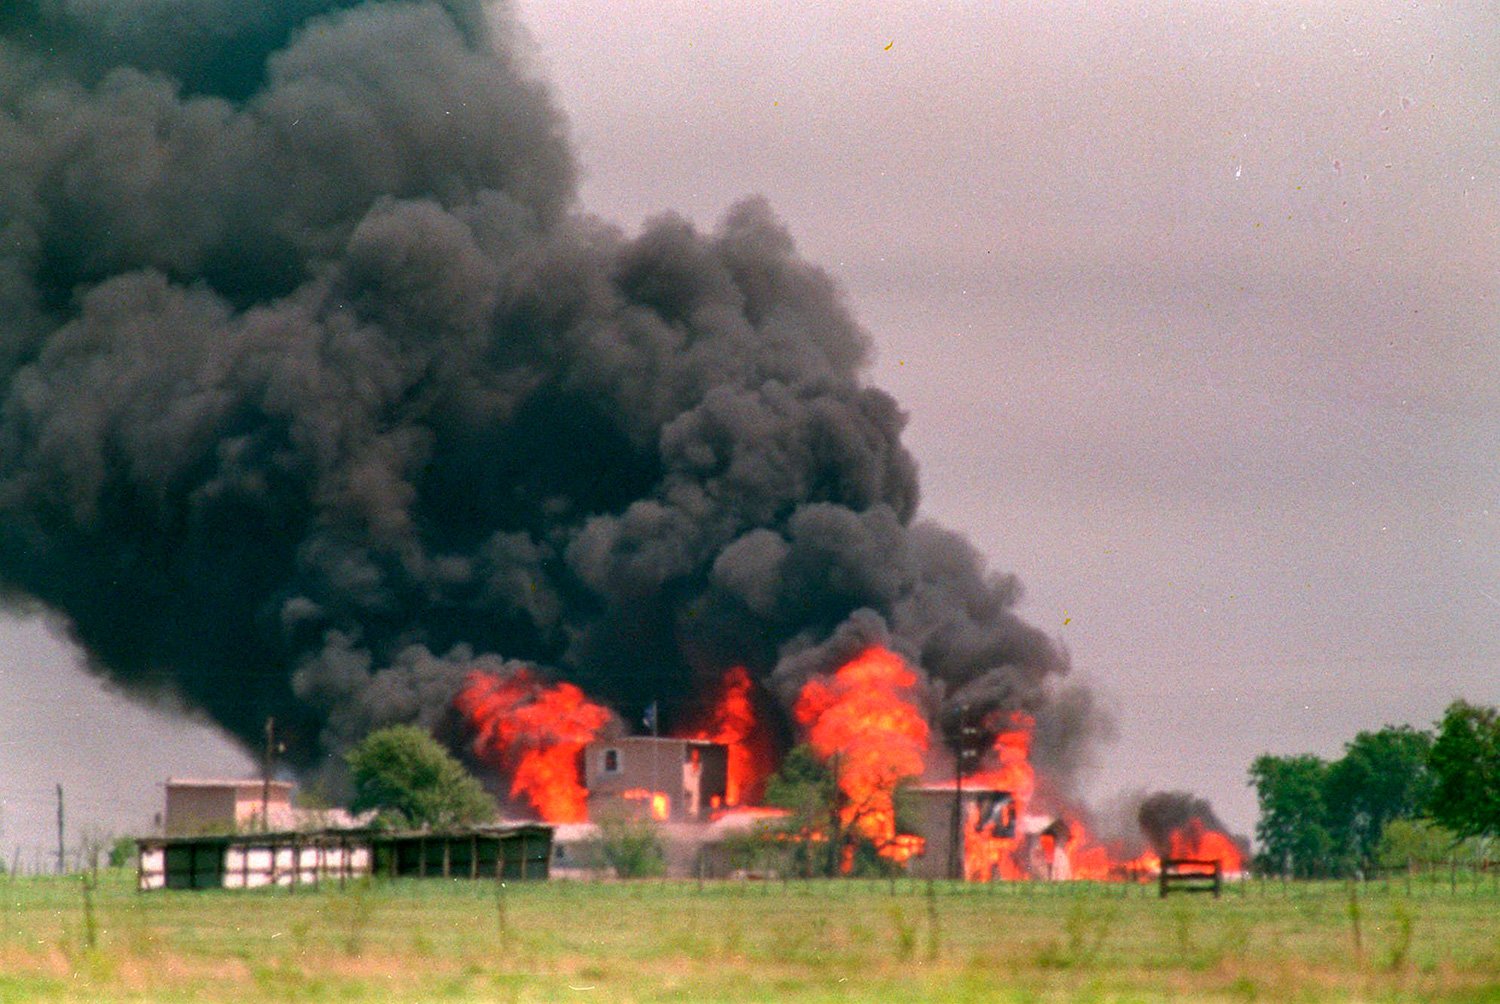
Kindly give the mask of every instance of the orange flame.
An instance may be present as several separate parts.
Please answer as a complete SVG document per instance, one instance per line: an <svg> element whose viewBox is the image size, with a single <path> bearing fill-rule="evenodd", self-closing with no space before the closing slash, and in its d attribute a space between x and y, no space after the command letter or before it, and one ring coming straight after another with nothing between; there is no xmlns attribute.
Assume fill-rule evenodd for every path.
<svg viewBox="0 0 1500 1004"><path fill-rule="evenodd" d="M1217 861L1224 873L1236 873L1243 870L1242 852L1227 835L1207 827L1200 819L1194 818L1184 827L1171 832L1171 857Z"/></svg>
<svg viewBox="0 0 1500 1004"><path fill-rule="evenodd" d="M1090 841L1084 826L1076 820L1070 824L1070 833L1064 849L1072 879L1099 881L1107 881L1116 877L1121 866L1113 859L1107 847Z"/></svg>
<svg viewBox="0 0 1500 1004"><path fill-rule="evenodd" d="M511 777L510 796L526 798L545 822L584 822L587 817L587 793L579 780L578 759L583 748L610 719L608 710L589 701L578 687L564 682L547 687L525 668L507 676L479 670L470 671L453 704L477 733L474 748L477 755Z"/></svg>
<svg viewBox="0 0 1500 1004"><path fill-rule="evenodd" d="M881 849L881 853L889 859L898 863L904 864L915 856L921 855L925 850L926 842L924 838L911 834L896 834L891 843Z"/></svg>
<svg viewBox="0 0 1500 1004"><path fill-rule="evenodd" d="M740 807L722 809L713 813L711 819L716 822L725 821L743 821L749 823L786 819L791 815L791 811L784 808L764 806L742 806Z"/></svg>
<svg viewBox="0 0 1500 1004"><path fill-rule="evenodd" d="M998 732L991 749L992 764L966 776L966 786L970 784L977 788L989 788L1010 792L1015 801L1017 816L1024 814L1031 801L1035 788L1035 772L1029 758L1036 719L1024 712L1014 711L1007 714L1007 727Z"/></svg>
<svg viewBox="0 0 1500 1004"><path fill-rule="evenodd" d="M670 816L670 802L667 793L641 788L627 789L621 793L621 798L630 801L648 802L651 819L657 821L667 821Z"/></svg>
<svg viewBox="0 0 1500 1004"><path fill-rule="evenodd" d="M1020 880L1030 877L1020 861L1021 838L1016 835L1007 836L997 833L992 821L981 819L979 804L971 802L965 808L963 842L964 876L967 881ZM1014 802L1006 811L1014 812Z"/></svg>
<svg viewBox="0 0 1500 1004"><path fill-rule="evenodd" d="M728 770L724 806L731 807L752 803L761 797L772 764L772 741L756 712L753 696L753 683L747 670L742 667L733 667L723 677L707 723L688 732L685 738L713 741L727 746Z"/></svg>
<svg viewBox="0 0 1500 1004"><path fill-rule="evenodd" d="M1057 820L1046 830L1028 837L1018 825L1030 808L1037 786L1036 771L1030 760L1035 718L1019 710L1007 713L981 768L965 776L964 787L1008 792L1013 800L1006 810L1006 825L997 826L993 818L981 819L978 803L970 803L965 810L963 853L965 878L970 881L1018 881L1042 878L1058 880L1108 880L1139 874L1140 870L1120 861L1110 848L1091 840L1084 825L1076 819Z"/></svg>
<svg viewBox="0 0 1500 1004"><path fill-rule="evenodd" d="M896 840L893 793L900 780L920 775L929 742L929 727L919 708L906 696L918 678L899 655L875 645L838 669L833 676L811 680L804 686L792 711L796 719L806 730L808 741L817 755L833 762L844 803L840 810L841 823L871 840L881 854L901 860L911 855Z"/></svg>
<svg viewBox="0 0 1500 1004"><path fill-rule="evenodd" d="M1018 821L1028 808L1036 786L1035 771L1029 759L1035 723L1034 717L1020 711L1011 711L1005 716L1005 726L996 735L985 764L978 770L965 776L964 786L1009 792L1013 800L1008 810L1012 822ZM1023 837L1012 827L1012 835L998 835L988 821L980 819L978 805L971 805L966 808L963 849L965 878L971 881L1022 880L1031 877L1028 865L1023 859Z"/></svg>

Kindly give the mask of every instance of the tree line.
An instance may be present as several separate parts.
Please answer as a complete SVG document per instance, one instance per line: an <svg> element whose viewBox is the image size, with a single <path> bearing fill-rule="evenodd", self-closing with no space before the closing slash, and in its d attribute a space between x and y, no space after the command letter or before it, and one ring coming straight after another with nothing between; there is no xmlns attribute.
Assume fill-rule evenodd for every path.
<svg viewBox="0 0 1500 1004"><path fill-rule="evenodd" d="M1259 802L1256 866L1261 872L1306 878L1366 874L1380 867L1458 855L1489 855L1489 841L1500 834L1500 709L1456 701L1431 731L1405 725L1358 733L1335 761L1308 754L1287 756L1261 755L1250 765L1249 776Z"/></svg>

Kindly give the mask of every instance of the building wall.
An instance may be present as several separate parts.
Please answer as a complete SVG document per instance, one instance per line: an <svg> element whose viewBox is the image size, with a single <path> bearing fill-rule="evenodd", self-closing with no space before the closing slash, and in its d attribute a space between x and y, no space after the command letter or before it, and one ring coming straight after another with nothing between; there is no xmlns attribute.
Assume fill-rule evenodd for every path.
<svg viewBox="0 0 1500 1004"><path fill-rule="evenodd" d="M584 782L589 794L590 815L614 812L666 821L703 821L722 805L727 786L727 749L720 744L703 741L653 737L629 737L591 744L584 751ZM660 810L653 813L653 803L660 799Z"/></svg>
<svg viewBox="0 0 1500 1004"><path fill-rule="evenodd" d="M261 823L263 805L267 818L263 828L274 830L296 827L296 814L291 805L291 795L292 787L290 783L272 781L268 793L264 792L260 782L239 785L235 794L235 825L242 830Z"/></svg>
<svg viewBox="0 0 1500 1004"><path fill-rule="evenodd" d="M950 878L956 857L958 874L962 874L963 851L965 837L961 835L955 848L953 820L956 792L954 788L918 788L908 793L915 832L926 841L923 853L912 858L908 865L908 873L919 878ZM985 789L966 788L963 793L964 809L961 818L967 821L972 817L981 819L988 830L998 836L1014 833L1015 820L1006 815L1000 832L995 832L996 825L1001 822L999 809L1005 804L1014 809L1009 793ZM965 833L968 827L959 827Z"/></svg>
<svg viewBox="0 0 1500 1004"><path fill-rule="evenodd" d="M548 878L552 852L552 828L530 823L503 832L429 833L378 836L372 839L373 867L376 874L394 877L456 878L487 878L543 880Z"/></svg>
<svg viewBox="0 0 1500 1004"><path fill-rule="evenodd" d="M188 835L232 828L236 819L236 793L232 788L216 787L177 787L169 783L167 789L164 822L165 833L169 835Z"/></svg>
<svg viewBox="0 0 1500 1004"><path fill-rule="evenodd" d="M253 888L274 883L278 885L314 884L329 877L358 877L371 873L371 853L368 846L362 844L354 846L248 847L230 846L225 853L223 888Z"/></svg>
<svg viewBox="0 0 1500 1004"><path fill-rule="evenodd" d="M216 782L169 780L167 784L163 828L166 835L173 836L232 831L253 828L260 818L262 807L262 783L254 781L232 781ZM292 786L289 782L272 781L270 787L269 812L272 829L280 828L291 816L290 797Z"/></svg>

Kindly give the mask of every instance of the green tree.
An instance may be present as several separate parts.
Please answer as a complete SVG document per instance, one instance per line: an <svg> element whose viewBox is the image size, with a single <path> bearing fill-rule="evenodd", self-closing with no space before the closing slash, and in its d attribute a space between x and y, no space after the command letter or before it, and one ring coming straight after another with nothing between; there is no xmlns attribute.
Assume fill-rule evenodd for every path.
<svg viewBox="0 0 1500 1004"><path fill-rule="evenodd" d="M1380 865L1389 868L1403 868L1412 865L1426 865L1453 860L1464 862L1476 860L1479 856L1476 840L1461 841L1450 831L1427 819L1405 818L1389 821L1377 847L1377 859Z"/></svg>
<svg viewBox="0 0 1500 1004"><path fill-rule="evenodd" d="M1410 818L1423 814L1432 791L1432 777L1426 765L1433 736L1407 726L1388 726L1375 732L1361 732L1345 748L1344 756L1330 765L1322 786L1328 828L1339 856L1363 868L1375 862L1377 848L1387 824L1393 820Z"/></svg>
<svg viewBox="0 0 1500 1004"><path fill-rule="evenodd" d="M1439 823L1459 836L1487 836L1500 834L1500 709L1457 701L1447 708L1428 756L1428 765L1435 781L1429 805L1432 816Z"/></svg>
<svg viewBox="0 0 1500 1004"><path fill-rule="evenodd" d="M495 803L471 774L425 731L414 726L394 726L372 732L346 755L355 791L350 808L356 813L376 809L382 822L395 826L440 827L486 822L495 816Z"/></svg>
<svg viewBox="0 0 1500 1004"><path fill-rule="evenodd" d="M795 865L807 876L818 874L830 876L836 873L838 861L839 804L840 798L835 773L831 765L821 759L809 745L801 744L789 751L778 769L767 781L765 803L769 806L785 809L790 814L775 834L768 833L768 837L793 841L795 848Z"/></svg>
<svg viewBox="0 0 1500 1004"><path fill-rule="evenodd" d="M120 868L132 865L136 858L138 851L136 839L129 836L117 836L110 844L108 855L108 866L114 868Z"/></svg>
<svg viewBox="0 0 1500 1004"><path fill-rule="evenodd" d="M658 825L652 821L623 814L606 814L596 820L599 834L595 851L599 860L613 868L617 877L623 879L653 877L663 875L666 869L665 851L658 837Z"/></svg>
<svg viewBox="0 0 1500 1004"><path fill-rule="evenodd" d="M872 814L893 812L896 834L913 832L911 817L915 809L909 795L910 779L902 779L890 793L890 801L873 797L865 804L856 804L841 790L838 781L839 757L822 760L809 745L798 745L789 752L778 771L768 779L765 798L766 805L786 809L791 814L777 827L766 827L763 838L793 844L795 868L806 875L837 876L847 863L849 874L856 876L886 875L903 867L881 854L883 846L865 835Z"/></svg>
<svg viewBox="0 0 1500 1004"><path fill-rule="evenodd" d="M1256 789L1260 813L1256 834L1259 845L1258 865L1265 870L1304 877L1325 874L1332 870L1334 844L1327 827L1327 813L1324 801L1324 788L1329 769L1327 762L1313 755L1286 756L1262 755L1253 762L1249 772L1252 786Z"/></svg>

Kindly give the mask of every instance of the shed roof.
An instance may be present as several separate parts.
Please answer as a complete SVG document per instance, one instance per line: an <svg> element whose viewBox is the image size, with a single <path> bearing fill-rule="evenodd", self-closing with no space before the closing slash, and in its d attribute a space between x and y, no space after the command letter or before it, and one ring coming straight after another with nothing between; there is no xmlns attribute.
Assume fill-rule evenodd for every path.
<svg viewBox="0 0 1500 1004"><path fill-rule="evenodd" d="M232 788L240 789L249 788L260 790L268 783L273 790L290 790L295 786L293 782L278 780L271 780L267 783L264 779L246 778L231 779L217 778L181 778L176 777L166 779L167 787Z"/></svg>
<svg viewBox="0 0 1500 1004"><path fill-rule="evenodd" d="M424 838L466 838L472 836L502 837L527 833L552 833L555 827L545 823L528 822L512 824L487 825L443 830L387 830L368 827L344 829L299 830L141 837L136 839L138 844L157 846L188 844L240 844L346 842L355 840L388 841Z"/></svg>

